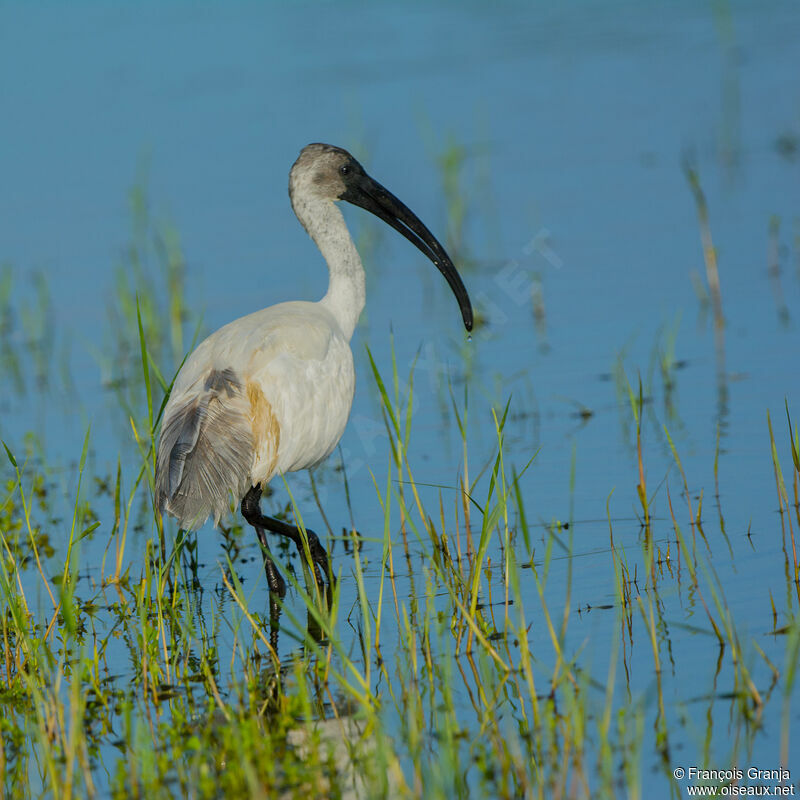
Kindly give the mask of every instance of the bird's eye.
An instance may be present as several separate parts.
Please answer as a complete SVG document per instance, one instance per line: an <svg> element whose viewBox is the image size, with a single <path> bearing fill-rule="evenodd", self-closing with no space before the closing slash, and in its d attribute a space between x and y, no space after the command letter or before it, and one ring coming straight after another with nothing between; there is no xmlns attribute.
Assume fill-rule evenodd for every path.
<svg viewBox="0 0 800 800"><path fill-rule="evenodd" d="M352 170L351 166L348 164L344 164L339 168L340 173L342 176L346 176L350 174Z"/></svg>

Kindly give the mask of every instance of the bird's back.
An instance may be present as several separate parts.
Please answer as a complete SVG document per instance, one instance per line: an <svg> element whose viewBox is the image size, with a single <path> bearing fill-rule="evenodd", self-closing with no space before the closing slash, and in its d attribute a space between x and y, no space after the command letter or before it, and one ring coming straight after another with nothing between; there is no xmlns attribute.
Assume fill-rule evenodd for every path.
<svg viewBox="0 0 800 800"><path fill-rule="evenodd" d="M318 303L292 302L272 306L226 325L198 346L179 373L165 411L157 457L156 480L156 502L161 509L175 516L183 529L197 529L210 514L217 521L229 507L231 494L237 501L253 485L267 482L275 474L314 466L333 450L345 427L353 397L354 377L351 351L333 316Z"/></svg>

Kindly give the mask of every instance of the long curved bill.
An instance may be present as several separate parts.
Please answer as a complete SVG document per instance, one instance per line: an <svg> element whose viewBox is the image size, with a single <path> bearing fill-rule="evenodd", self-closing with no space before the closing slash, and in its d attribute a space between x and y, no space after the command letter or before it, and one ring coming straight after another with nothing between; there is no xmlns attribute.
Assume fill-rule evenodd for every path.
<svg viewBox="0 0 800 800"><path fill-rule="evenodd" d="M452 261L440 243L412 211L380 184L365 173L361 173L349 182L348 188L339 198L365 209L380 218L404 236L429 258L445 277L459 304L464 325L467 331L471 331L473 326L473 315L472 306L466 289Z"/></svg>

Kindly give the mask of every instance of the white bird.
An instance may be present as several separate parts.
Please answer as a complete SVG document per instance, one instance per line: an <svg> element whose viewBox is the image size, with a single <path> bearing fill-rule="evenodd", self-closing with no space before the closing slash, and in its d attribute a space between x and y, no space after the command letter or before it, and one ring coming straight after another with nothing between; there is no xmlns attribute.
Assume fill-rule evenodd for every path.
<svg viewBox="0 0 800 800"><path fill-rule="evenodd" d="M259 506L262 490L274 476L315 466L332 452L344 431L354 396L355 376L350 341L365 301L365 276L362 262L335 201L344 200L370 211L401 233L431 260L447 280L458 301L466 330L472 330L472 308L464 284L442 246L411 210L373 179L346 150L319 142L304 147L289 174L289 195L294 212L325 258L330 272L328 291L319 302L294 301L277 304L230 322L202 342L185 362L175 381L165 409L157 455L155 497L157 507L176 518L182 530L197 530L211 514L216 524L229 507L231 494L240 503L243 516L255 529L261 544L270 592L283 596L286 584L272 561L265 531L286 535L295 542L303 559L303 539L297 528L262 514ZM327 552L310 529L306 534L316 580L322 585L321 571L331 581Z"/></svg>

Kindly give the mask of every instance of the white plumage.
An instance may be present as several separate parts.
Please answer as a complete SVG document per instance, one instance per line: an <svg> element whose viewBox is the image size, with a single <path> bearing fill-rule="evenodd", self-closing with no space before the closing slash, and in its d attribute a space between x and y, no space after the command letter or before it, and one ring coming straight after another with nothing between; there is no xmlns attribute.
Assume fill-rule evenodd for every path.
<svg viewBox="0 0 800 800"><path fill-rule="evenodd" d="M155 489L157 506L176 518L181 528L194 531L211 515L216 523L229 506L231 496L241 501L244 516L256 529L263 547L270 589L281 594L286 589L269 556L264 529L290 536L300 545L297 529L262 515L258 506L261 490L275 475L312 467L332 453L344 430L352 403L355 379L350 340L365 301L363 266L335 200L347 200L378 215L416 245L443 272L459 301L465 326L471 329L472 313L467 293L445 250L411 211L369 176L346 151L329 145L313 144L304 148L290 173L289 192L294 212L323 254L330 271L329 289L320 302L287 301L230 322L202 342L187 360L176 379L165 410L157 457ZM328 573L327 557L312 532L308 532L314 564Z"/></svg>

